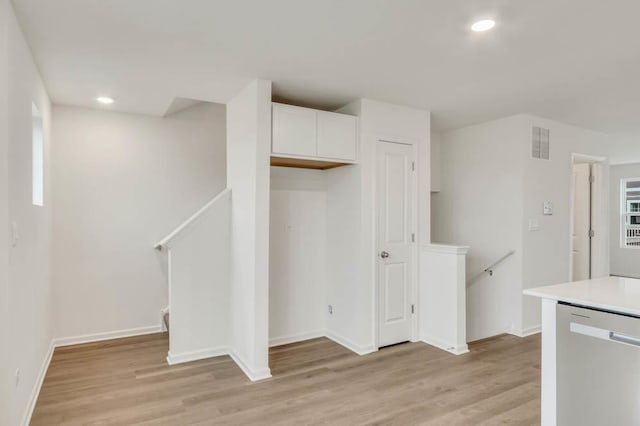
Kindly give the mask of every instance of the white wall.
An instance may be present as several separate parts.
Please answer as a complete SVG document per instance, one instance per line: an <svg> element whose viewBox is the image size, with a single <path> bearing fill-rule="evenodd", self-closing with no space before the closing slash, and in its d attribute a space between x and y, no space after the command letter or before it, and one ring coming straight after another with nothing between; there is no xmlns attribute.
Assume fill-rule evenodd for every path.
<svg viewBox="0 0 640 426"><path fill-rule="evenodd" d="M7 118L8 96L8 78L7 74L8 52L8 25L9 5L7 0L0 0L0 341L9 343L9 312L8 297L9 275L8 276L10 239L9 232L9 217L8 194L9 183L8 178L8 122ZM9 351L0 349L0 425L6 425L9 421L9 388L10 376Z"/></svg>
<svg viewBox="0 0 640 426"><path fill-rule="evenodd" d="M640 163L611 166L610 172L610 248L611 274L631 277L640 278L640 249L634 248L622 248L621 237L621 179L630 178L640 178Z"/></svg>
<svg viewBox="0 0 640 426"><path fill-rule="evenodd" d="M467 279L473 279L486 267L512 249L517 249L516 254L497 269L493 277L485 275L470 285L467 290L467 339L471 341L501 333L509 329L512 322L518 321L522 275L522 235L520 227L522 214L523 184L522 169L523 117L512 117L448 132L442 135L441 156L441 192L433 195L433 242L467 245L471 247L467 256Z"/></svg>
<svg viewBox="0 0 640 426"><path fill-rule="evenodd" d="M5 275L0 278L0 291L5 292L2 303L8 308L1 319L9 329L8 336L3 336L2 348L9 373L9 383L3 380L2 387L9 386L9 397L5 399L8 406L8 424L15 425L25 422L35 398L34 392L41 377L41 373L48 356L52 337L51 316L52 292L50 275L51 253L51 239L50 104L47 94L10 4L2 2L2 24L7 38L2 37L2 43L8 43L0 49L6 61L0 61L2 79L1 93L8 95L1 108L2 120L3 141L0 147L6 151L1 160L0 171L4 176L0 177L2 202L0 216L4 230L0 235L4 246L0 253L1 269ZM44 207L32 206L32 102L43 115L45 178ZM12 221L16 223L19 238L15 246L10 244L7 263L6 231ZM20 380L16 386L14 372L20 369ZM8 287L6 273L8 269Z"/></svg>
<svg viewBox="0 0 640 426"><path fill-rule="evenodd" d="M170 332L170 346L168 358L170 363L184 362L228 353L230 341L229 284L229 262L231 193L227 191L216 197L215 202L168 243L169 270Z"/></svg>
<svg viewBox="0 0 640 426"><path fill-rule="evenodd" d="M524 147L522 156L524 163L523 214L521 225L523 236L523 288L527 288L566 282L570 275L571 195L572 179L571 168L572 154L608 157L610 148L610 138L603 134L553 121L532 116L524 116ZM549 129L551 145L550 160L546 161L532 159L529 150L531 126L537 126ZM515 331L525 333L540 327L540 302L538 298L526 297L523 299L522 328ZM545 200L552 201L554 208L554 214L550 216L543 216L543 204ZM531 232L527 229L530 218L539 220L540 230ZM598 230L598 237L604 241L605 251L608 244L608 229ZM607 216L608 193L604 199L604 211L600 211L600 216ZM595 276L607 276L609 270L599 271L594 270ZM608 172L602 176L604 182L608 182ZM608 256L603 261L605 268L609 263Z"/></svg>
<svg viewBox="0 0 640 426"><path fill-rule="evenodd" d="M227 105L227 186L232 189L231 229L231 256L230 279L231 292L232 356L250 378L254 381L271 376L268 364L268 325L269 309L268 294L269 288L269 176L270 170L269 159L271 135L271 82L256 80L234 97Z"/></svg>
<svg viewBox="0 0 640 426"><path fill-rule="evenodd" d="M436 132L431 132L431 192L439 192L441 184L441 167L442 163L441 158L441 134Z"/></svg>
<svg viewBox="0 0 640 426"><path fill-rule="evenodd" d="M613 138L612 139L610 153L610 163L614 165L621 164L625 164L640 163L640 133L630 133L632 134L619 135Z"/></svg>
<svg viewBox="0 0 640 426"><path fill-rule="evenodd" d="M325 335L327 308L325 293L327 266L326 259L327 188L325 171L275 167L271 167L270 222L269 337L271 345L279 344Z"/></svg>
<svg viewBox="0 0 640 426"><path fill-rule="evenodd" d="M467 296L467 334L470 341L505 332L521 335L539 330L540 321L539 300L522 297L522 289L567 281L569 276L571 154L575 153L597 156L607 156L609 138L605 135L528 115L519 115L445 133L442 140L442 191L434 196L434 241L470 245L467 269L467 277L472 280L487 266L512 249L517 253L495 269L494 277L483 275L469 286ZM550 129L551 157L549 161L530 159L531 126L539 126ZM542 208L545 200L552 201L555 210L553 216L544 216ZM538 221L540 230L529 231L530 219Z"/></svg>
<svg viewBox="0 0 640 426"><path fill-rule="evenodd" d="M377 253L375 200L376 144L379 139L415 144L418 148L418 215L416 222L418 244L430 242L430 113L426 111L364 99L345 106L340 112L359 116L359 146L358 165L339 168L327 171L328 187L327 203L328 209L327 235L328 252L327 303L334 306L334 314L330 316L327 323L328 335L341 340L360 353L366 353L377 349L377 291L376 287ZM417 252L415 262L417 277L418 263Z"/></svg>
<svg viewBox="0 0 640 426"><path fill-rule="evenodd" d="M164 256L153 249L154 244L190 216L226 186L225 144L225 106L214 104L201 104L162 118L55 105L53 134L54 218L55 331L58 338L74 338L128 330L149 331L160 326L160 310L167 305L167 278Z"/></svg>
<svg viewBox="0 0 640 426"><path fill-rule="evenodd" d="M327 182L327 218L326 291L326 304L332 306L332 314L328 315L326 324L328 336L360 352L365 352L374 350L370 336L370 326L367 322L372 320L369 304L371 301L362 300L362 292L368 292L368 284L361 281L361 239L362 229L361 216L361 165L352 165L326 170Z"/></svg>

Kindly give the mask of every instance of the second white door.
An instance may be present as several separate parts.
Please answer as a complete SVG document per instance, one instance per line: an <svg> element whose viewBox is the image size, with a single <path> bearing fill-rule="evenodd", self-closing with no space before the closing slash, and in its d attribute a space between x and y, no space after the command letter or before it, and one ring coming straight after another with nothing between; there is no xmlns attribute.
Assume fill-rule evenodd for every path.
<svg viewBox="0 0 640 426"><path fill-rule="evenodd" d="M591 165L586 163L584 164L574 164L573 169L573 219L572 242L572 281L588 280L591 276L591 182Z"/></svg>
<svg viewBox="0 0 640 426"><path fill-rule="evenodd" d="M378 347L385 346L410 340L412 333L412 290L415 235L413 228L413 219L414 203L413 198L414 148L410 145L379 141L377 148L378 251Z"/></svg>

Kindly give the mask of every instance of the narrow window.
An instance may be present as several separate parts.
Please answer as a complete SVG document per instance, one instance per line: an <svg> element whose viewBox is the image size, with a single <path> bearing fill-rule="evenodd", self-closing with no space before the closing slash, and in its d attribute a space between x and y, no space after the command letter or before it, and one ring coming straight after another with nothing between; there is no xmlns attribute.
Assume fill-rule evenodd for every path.
<svg viewBox="0 0 640 426"><path fill-rule="evenodd" d="M623 179L621 182L621 199L622 203L621 207L622 215L621 225L622 231L622 247L635 247L640 248L640 178L634 178L632 179Z"/></svg>
<svg viewBox="0 0 640 426"><path fill-rule="evenodd" d="M44 202L44 158L43 123L42 116L35 104L32 104L32 204L38 206L43 206Z"/></svg>

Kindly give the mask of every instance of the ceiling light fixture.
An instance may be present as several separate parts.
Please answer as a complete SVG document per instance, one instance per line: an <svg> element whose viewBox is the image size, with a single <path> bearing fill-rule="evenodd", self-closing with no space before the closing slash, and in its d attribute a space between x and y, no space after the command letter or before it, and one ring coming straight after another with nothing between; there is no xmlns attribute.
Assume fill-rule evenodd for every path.
<svg viewBox="0 0 640 426"><path fill-rule="evenodd" d="M99 103L107 105L108 104L112 104L116 101L113 98L104 96L99 96L101 97L97 97L96 99Z"/></svg>
<svg viewBox="0 0 640 426"><path fill-rule="evenodd" d="M480 32L487 31L495 27L496 22L492 20L488 19L486 20L481 20L476 22L471 26L471 30L475 32Z"/></svg>

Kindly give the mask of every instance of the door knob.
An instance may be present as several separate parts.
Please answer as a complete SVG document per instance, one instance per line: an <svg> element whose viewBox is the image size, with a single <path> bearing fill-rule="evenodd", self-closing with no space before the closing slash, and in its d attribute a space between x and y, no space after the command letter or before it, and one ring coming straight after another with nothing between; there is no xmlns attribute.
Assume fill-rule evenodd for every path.
<svg viewBox="0 0 640 426"><path fill-rule="evenodd" d="M388 252L384 251L383 250L380 254L380 257L384 259L388 258L391 255Z"/></svg>

